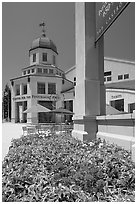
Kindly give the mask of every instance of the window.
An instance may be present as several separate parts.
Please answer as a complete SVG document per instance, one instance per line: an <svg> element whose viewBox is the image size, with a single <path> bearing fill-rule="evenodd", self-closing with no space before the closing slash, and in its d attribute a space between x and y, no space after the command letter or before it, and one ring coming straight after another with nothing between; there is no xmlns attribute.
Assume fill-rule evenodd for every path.
<svg viewBox="0 0 137 204"><path fill-rule="evenodd" d="M106 71L108 72L104 72L104 76L110 76L112 74L111 71Z"/></svg>
<svg viewBox="0 0 137 204"><path fill-rule="evenodd" d="M22 94L27 94L27 84L23 84L22 87Z"/></svg>
<svg viewBox="0 0 137 204"><path fill-rule="evenodd" d="M34 73L34 71L36 70L32 69L31 72Z"/></svg>
<svg viewBox="0 0 137 204"><path fill-rule="evenodd" d="M56 84L54 83L48 83L48 94L56 94Z"/></svg>
<svg viewBox="0 0 137 204"><path fill-rule="evenodd" d="M40 73L42 73L42 68L37 68L37 72Z"/></svg>
<svg viewBox="0 0 137 204"><path fill-rule="evenodd" d="M130 103L132 104L128 104L128 111L129 113L133 113L133 112L135 109L135 103Z"/></svg>
<svg viewBox="0 0 137 204"><path fill-rule="evenodd" d="M62 80L62 84L66 83L65 82L63 78Z"/></svg>
<svg viewBox="0 0 137 204"><path fill-rule="evenodd" d="M53 74L53 69L49 69L49 74Z"/></svg>
<svg viewBox="0 0 137 204"><path fill-rule="evenodd" d="M30 74L30 70L28 70L27 73Z"/></svg>
<svg viewBox="0 0 137 204"><path fill-rule="evenodd" d="M74 77L74 86L76 86L76 77Z"/></svg>
<svg viewBox="0 0 137 204"><path fill-rule="evenodd" d="M129 74L124 74L124 79L128 79L129 78Z"/></svg>
<svg viewBox="0 0 137 204"><path fill-rule="evenodd" d="M33 56L33 62L36 62L36 53L34 53Z"/></svg>
<svg viewBox="0 0 137 204"><path fill-rule="evenodd" d="M24 71L23 74L26 75L26 71Z"/></svg>
<svg viewBox="0 0 137 204"><path fill-rule="evenodd" d="M48 73L48 69L43 69L43 73L47 74Z"/></svg>
<svg viewBox="0 0 137 204"><path fill-rule="evenodd" d="M53 54L53 65L57 64L56 63L56 58Z"/></svg>
<svg viewBox="0 0 137 204"><path fill-rule="evenodd" d="M111 81L111 77L107 77L107 81Z"/></svg>
<svg viewBox="0 0 137 204"><path fill-rule="evenodd" d="M16 95L20 95L20 85L16 85Z"/></svg>
<svg viewBox="0 0 137 204"><path fill-rule="evenodd" d="M43 53L42 57L42 61L46 62L47 60L47 53Z"/></svg>
<svg viewBox="0 0 137 204"><path fill-rule="evenodd" d="M111 81L113 79L111 78L112 72L110 71L106 71L108 72L104 72L104 81Z"/></svg>
<svg viewBox="0 0 137 204"><path fill-rule="evenodd" d="M37 94L45 94L45 83L39 82L37 84Z"/></svg>
<svg viewBox="0 0 137 204"><path fill-rule="evenodd" d="M118 80L122 80L123 79L123 75L118 75Z"/></svg>

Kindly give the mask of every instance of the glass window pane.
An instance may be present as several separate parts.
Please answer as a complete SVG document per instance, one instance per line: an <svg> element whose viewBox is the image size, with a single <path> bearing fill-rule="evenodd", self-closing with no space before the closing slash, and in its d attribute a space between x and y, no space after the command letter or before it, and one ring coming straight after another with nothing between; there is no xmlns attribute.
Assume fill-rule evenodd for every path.
<svg viewBox="0 0 137 204"><path fill-rule="evenodd" d="M22 92L23 94L27 94L27 84L23 84L22 87L23 85L22 89L23 88Z"/></svg>
<svg viewBox="0 0 137 204"><path fill-rule="evenodd" d="M20 85L16 85L16 95L20 95Z"/></svg>
<svg viewBox="0 0 137 204"><path fill-rule="evenodd" d="M129 74L124 74L124 79L128 79L129 78Z"/></svg>
<svg viewBox="0 0 137 204"><path fill-rule="evenodd" d="M42 73L42 68L37 68L37 72L40 73Z"/></svg>
<svg viewBox="0 0 137 204"><path fill-rule="evenodd" d="M56 84L54 83L48 83L48 94L56 94Z"/></svg>
<svg viewBox="0 0 137 204"><path fill-rule="evenodd" d="M49 74L53 74L53 69L49 69Z"/></svg>
<svg viewBox="0 0 137 204"><path fill-rule="evenodd" d="M107 81L111 81L111 77L107 77Z"/></svg>
<svg viewBox="0 0 137 204"><path fill-rule="evenodd" d="M47 61L47 53L43 53L42 57L42 61Z"/></svg>
<svg viewBox="0 0 137 204"><path fill-rule="evenodd" d="M33 56L33 62L36 62L36 53L34 53Z"/></svg>
<svg viewBox="0 0 137 204"><path fill-rule="evenodd" d="M111 71L106 71L108 72L104 72L104 76L110 76L111 75Z"/></svg>
<svg viewBox="0 0 137 204"><path fill-rule="evenodd" d="M48 73L48 69L43 69L43 73L47 74Z"/></svg>
<svg viewBox="0 0 137 204"><path fill-rule="evenodd" d="M56 63L56 58L53 54L53 65L57 64Z"/></svg>
<svg viewBox="0 0 137 204"><path fill-rule="evenodd" d="M38 82L37 85L37 93L40 94L45 94L45 83Z"/></svg>
<svg viewBox="0 0 137 204"><path fill-rule="evenodd" d="M122 80L123 79L123 75L118 75L118 80Z"/></svg>

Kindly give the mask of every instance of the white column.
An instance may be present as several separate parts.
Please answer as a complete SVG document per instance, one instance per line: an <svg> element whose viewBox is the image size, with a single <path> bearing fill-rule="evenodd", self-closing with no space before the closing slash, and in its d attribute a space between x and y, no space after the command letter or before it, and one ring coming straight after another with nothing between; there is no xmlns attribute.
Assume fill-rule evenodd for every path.
<svg viewBox="0 0 137 204"><path fill-rule="evenodd" d="M15 86L13 86L15 85L11 86L11 122L15 122L15 101L13 99L15 96Z"/></svg>
<svg viewBox="0 0 137 204"><path fill-rule="evenodd" d="M20 87L20 95L22 95L22 88L23 84L21 82Z"/></svg>
<svg viewBox="0 0 137 204"><path fill-rule="evenodd" d="M74 118L73 116L74 122L74 129L72 133L73 136L78 138L82 140L87 140L89 141L96 138L97 127L96 116L97 115L105 114L105 98L104 75L104 42L103 37L95 44L96 25L95 10L95 2L85 3L79 2L75 4L75 24L76 52L76 79L77 83L75 89L74 114L75 112Z"/></svg>

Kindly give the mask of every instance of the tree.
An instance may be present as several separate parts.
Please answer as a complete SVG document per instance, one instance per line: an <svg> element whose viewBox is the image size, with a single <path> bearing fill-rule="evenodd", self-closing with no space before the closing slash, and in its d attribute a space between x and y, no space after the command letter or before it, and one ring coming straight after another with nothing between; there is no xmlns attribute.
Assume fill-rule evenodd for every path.
<svg viewBox="0 0 137 204"><path fill-rule="evenodd" d="M5 120L9 121L11 120L11 90L8 84L6 84L3 94L2 105L2 115L3 119L7 119Z"/></svg>

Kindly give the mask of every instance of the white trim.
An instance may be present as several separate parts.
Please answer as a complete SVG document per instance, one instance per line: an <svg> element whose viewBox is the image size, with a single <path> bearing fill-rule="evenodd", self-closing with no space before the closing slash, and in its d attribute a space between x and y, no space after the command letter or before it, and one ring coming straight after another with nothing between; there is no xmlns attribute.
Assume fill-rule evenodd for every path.
<svg viewBox="0 0 137 204"><path fill-rule="evenodd" d="M105 60L108 61L113 61L122 63L133 64L135 65L135 62L134 61L130 61L126 60L113 58L105 57L104 58L104 62Z"/></svg>
<svg viewBox="0 0 137 204"><path fill-rule="evenodd" d="M135 91L134 90L122 89L114 89L106 88L106 92L117 92L130 93L135 94Z"/></svg>

